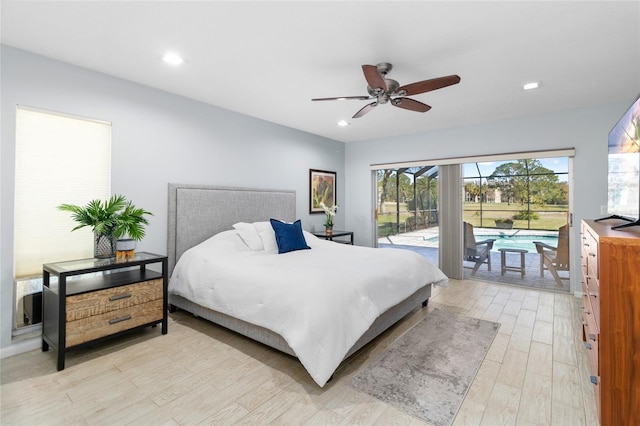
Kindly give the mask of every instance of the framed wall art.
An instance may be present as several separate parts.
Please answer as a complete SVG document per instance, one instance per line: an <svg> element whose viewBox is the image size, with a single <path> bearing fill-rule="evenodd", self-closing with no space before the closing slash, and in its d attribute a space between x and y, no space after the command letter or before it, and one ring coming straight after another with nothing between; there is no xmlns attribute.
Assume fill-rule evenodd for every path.
<svg viewBox="0 0 640 426"><path fill-rule="evenodd" d="M336 172L310 169L309 181L310 189L310 214L317 213L324 213L324 211L320 204L322 201L326 206L330 207L335 205L337 201L336 194L336 185L337 177Z"/></svg>

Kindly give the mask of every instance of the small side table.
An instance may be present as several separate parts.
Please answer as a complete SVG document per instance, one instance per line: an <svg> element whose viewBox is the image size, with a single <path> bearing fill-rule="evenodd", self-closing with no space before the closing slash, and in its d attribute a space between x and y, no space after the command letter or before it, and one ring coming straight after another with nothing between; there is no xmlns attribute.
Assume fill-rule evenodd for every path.
<svg viewBox="0 0 640 426"><path fill-rule="evenodd" d="M312 234L317 237L323 239L340 243L354 245L353 238L353 232L349 231L343 231L333 230L332 234L327 234L324 232L313 232ZM349 240L343 240L340 239L336 240L333 239L337 237L349 237Z"/></svg>
<svg viewBox="0 0 640 426"><path fill-rule="evenodd" d="M513 271L521 273L521 277L524 278L525 274L525 254L528 253L528 250L521 249L501 248L497 250L500 251L501 261L501 275L504 275L506 271ZM510 266L506 264L506 253L520 253L520 266Z"/></svg>
<svg viewBox="0 0 640 426"><path fill-rule="evenodd" d="M43 273L42 352L48 351L50 346L57 350L57 371L64 370L66 352L73 348L87 346L133 330L161 324L163 335L168 333L168 260L167 256L143 252L136 252L133 258L121 262L115 258L103 259L91 258L43 264ZM147 269L147 265L161 266L162 273ZM52 275L58 280L51 280Z"/></svg>

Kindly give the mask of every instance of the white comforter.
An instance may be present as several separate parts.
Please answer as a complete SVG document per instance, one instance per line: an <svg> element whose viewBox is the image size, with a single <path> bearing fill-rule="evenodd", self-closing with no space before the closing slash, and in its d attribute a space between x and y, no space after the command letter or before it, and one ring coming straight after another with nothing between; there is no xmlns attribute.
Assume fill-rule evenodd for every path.
<svg viewBox="0 0 640 426"><path fill-rule="evenodd" d="M380 314L427 284L445 282L447 278L440 270L418 254L406 250L378 249L344 245L319 239L307 232L303 233L311 249L279 254L267 251L251 251L234 230L220 233L184 253L175 267L169 285L169 292L211 309L268 329L282 336L318 385L324 386L349 350Z"/></svg>

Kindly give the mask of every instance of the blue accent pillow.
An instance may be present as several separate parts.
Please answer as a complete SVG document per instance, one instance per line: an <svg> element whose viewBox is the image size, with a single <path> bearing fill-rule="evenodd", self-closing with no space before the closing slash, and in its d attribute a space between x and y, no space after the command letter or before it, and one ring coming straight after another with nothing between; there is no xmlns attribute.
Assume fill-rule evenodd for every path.
<svg viewBox="0 0 640 426"><path fill-rule="evenodd" d="M285 253L298 250L311 249L307 244L303 234L300 219L291 224L285 223L275 219L270 219L271 225L275 233L279 254Z"/></svg>

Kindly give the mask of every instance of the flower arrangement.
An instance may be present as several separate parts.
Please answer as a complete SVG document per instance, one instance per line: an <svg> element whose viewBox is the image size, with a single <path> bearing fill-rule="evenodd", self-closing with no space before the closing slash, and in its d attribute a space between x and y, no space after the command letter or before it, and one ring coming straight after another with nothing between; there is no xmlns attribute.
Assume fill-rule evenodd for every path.
<svg viewBox="0 0 640 426"><path fill-rule="evenodd" d="M324 202L320 202L320 205L324 211L326 216L326 220L324 226L327 227L333 227L333 219L337 211L338 207L337 205L332 205L334 206L329 207L324 204Z"/></svg>

